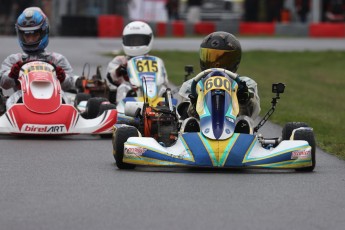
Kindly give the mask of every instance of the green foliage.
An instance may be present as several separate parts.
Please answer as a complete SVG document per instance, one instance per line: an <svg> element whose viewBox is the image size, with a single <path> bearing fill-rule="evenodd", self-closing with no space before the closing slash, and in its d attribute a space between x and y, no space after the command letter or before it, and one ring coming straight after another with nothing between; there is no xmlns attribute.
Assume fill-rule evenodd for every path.
<svg viewBox="0 0 345 230"><path fill-rule="evenodd" d="M258 51L244 53L243 59L239 73L251 76L258 82L259 90L263 111L267 111L271 95L270 92L271 82L284 82L286 85L286 91L281 97L276 113L272 117L271 121L282 125L289 121L302 121L308 123L314 130L319 147L344 159L345 159L345 142L343 136L345 132L345 125L341 123L345 118L345 95L344 93L345 81L342 70L345 57L345 52L269 52Z"/></svg>

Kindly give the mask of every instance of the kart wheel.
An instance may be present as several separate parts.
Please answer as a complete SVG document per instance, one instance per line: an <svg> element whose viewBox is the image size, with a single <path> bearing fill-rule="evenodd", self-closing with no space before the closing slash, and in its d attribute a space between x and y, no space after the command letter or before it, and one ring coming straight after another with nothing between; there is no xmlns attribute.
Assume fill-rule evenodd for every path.
<svg viewBox="0 0 345 230"><path fill-rule="evenodd" d="M88 101L91 97L91 95L90 94L82 93L77 93L76 98L75 96L74 106L77 107L81 101Z"/></svg>
<svg viewBox="0 0 345 230"><path fill-rule="evenodd" d="M130 136L131 137L139 137L138 132L136 128L129 126L123 126L125 127L120 127L115 130L113 134L113 141L112 139L113 145L113 153L116 163L117 167L120 169L134 169L136 165L125 163L123 162L124 148L124 144Z"/></svg>
<svg viewBox="0 0 345 230"><path fill-rule="evenodd" d="M86 116L88 119L92 119L97 117L99 113L101 104L104 102L109 101L105 98L101 97L93 97L95 98L90 98L87 103L86 108Z"/></svg>
<svg viewBox="0 0 345 230"><path fill-rule="evenodd" d="M112 104L101 104L99 108L99 112L98 116L100 116L103 112L107 110L116 109L116 105ZM103 138L111 138L112 136L111 132L110 134L100 134L100 137Z"/></svg>
<svg viewBox="0 0 345 230"><path fill-rule="evenodd" d="M98 116L100 116L104 111L109 110L116 109L116 105L114 104L108 103L110 104L101 104L99 107L99 111Z"/></svg>
<svg viewBox="0 0 345 230"><path fill-rule="evenodd" d="M289 140L292 134L293 130L301 127L309 127L308 124L307 124L303 122L288 122L288 124L287 122L283 128L282 133L282 139L285 140Z"/></svg>
<svg viewBox="0 0 345 230"><path fill-rule="evenodd" d="M316 147L316 143L313 131L310 129L303 129L295 131L293 140L304 140L308 142L311 147L312 166L296 169L295 169L296 171L305 172L311 172L314 170L316 163L316 153L315 155Z"/></svg>
<svg viewBox="0 0 345 230"><path fill-rule="evenodd" d="M116 102L116 91L109 91L108 97L110 102L115 104Z"/></svg>

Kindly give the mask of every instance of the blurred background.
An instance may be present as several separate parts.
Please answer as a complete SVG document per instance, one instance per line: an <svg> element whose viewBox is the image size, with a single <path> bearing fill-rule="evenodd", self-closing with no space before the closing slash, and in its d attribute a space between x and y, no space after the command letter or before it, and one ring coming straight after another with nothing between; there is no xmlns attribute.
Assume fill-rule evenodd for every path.
<svg viewBox="0 0 345 230"><path fill-rule="evenodd" d="M95 36L99 35L99 16L113 16L120 20L113 23L117 24L121 23L121 27L130 20L142 20L152 23L167 23L168 25L175 22L182 22L187 24L193 24L201 22L216 22L223 25L222 30L227 30L225 25L230 25L234 28L242 22L249 22L308 25L312 23L318 23L322 22L331 23L345 23L345 0L39 0L0 0L0 35L15 35L14 24L17 17L26 7L33 6L38 6L42 8L50 20L52 35L63 36ZM122 30L122 28L113 28L115 29Z"/></svg>

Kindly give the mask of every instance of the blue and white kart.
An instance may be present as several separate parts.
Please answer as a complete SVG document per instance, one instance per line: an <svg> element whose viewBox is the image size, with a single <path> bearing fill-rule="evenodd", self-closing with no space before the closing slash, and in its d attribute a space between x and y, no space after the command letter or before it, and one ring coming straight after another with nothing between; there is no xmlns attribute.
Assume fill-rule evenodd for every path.
<svg viewBox="0 0 345 230"><path fill-rule="evenodd" d="M136 123L138 119L125 115L126 105L130 102L129 104L133 105L133 103L141 104L147 102L151 106L155 107L164 102L165 100L164 95L167 88L166 84L168 81L167 71L166 70L163 61L159 57L148 55L141 56L137 56L130 59L127 64L127 71L129 78L129 88L133 88L127 94L125 98L117 104L118 118L118 124L131 124ZM172 99L175 106L177 103L177 99Z"/></svg>
<svg viewBox="0 0 345 230"><path fill-rule="evenodd" d="M273 169L294 169L298 171L313 171L315 166L315 151L316 145L313 130L302 122L290 122L284 126L281 137L273 138L265 138L256 132L265 123L274 110L280 93L284 91L285 85L281 83L273 84L272 91L277 94L273 99L271 108L260 123L254 128L254 132L243 133L235 132L236 121L239 111L239 106L236 93L238 88L238 75L227 70L217 68L205 70L193 78L192 89L192 94L197 94L196 110L200 118L200 131L195 131L181 128L175 142L171 146L166 146L150 137L142 137L140 133L135 127L126 125L114 125L113 140L113 153L118 169L133 169L136 165L145 166L157 166L227 168L250 168Z"/></svg>

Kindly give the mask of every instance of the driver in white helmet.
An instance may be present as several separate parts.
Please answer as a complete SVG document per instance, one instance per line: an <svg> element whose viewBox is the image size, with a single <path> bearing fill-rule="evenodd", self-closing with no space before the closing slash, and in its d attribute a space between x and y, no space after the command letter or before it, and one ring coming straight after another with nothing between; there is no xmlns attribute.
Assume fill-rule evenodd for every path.
<svg viewBox="0 0 345 230"><path fill-rule="evenodd" d="M117 103L121 101L126 97L128 92L132 89L127 72L127 62L133 57L139 56L146 55L151 51L154 38L153 33L151 27L147 23L140 21L133 21L125 26L122 35L122 45L125 55L121 55L117 56L108 64L107 71L107 75L108 85L110 89L110 96L116 92L116 96L115 102ZM161 62L162 66L164 66L163 62L160 58L156 58ZM168 83L167 77L164 79L166 80L165 85L169 84ZM110 101L113 102L112 96L109 97ZM165 76L167 76L166 72Z"/></svg>

